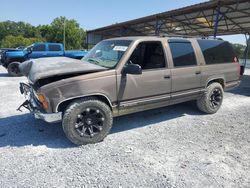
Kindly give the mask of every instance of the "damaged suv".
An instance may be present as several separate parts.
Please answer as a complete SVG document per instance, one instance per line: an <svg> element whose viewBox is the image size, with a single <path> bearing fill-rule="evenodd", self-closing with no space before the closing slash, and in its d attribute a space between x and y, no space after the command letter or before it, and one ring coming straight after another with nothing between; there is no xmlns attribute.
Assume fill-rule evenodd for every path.
<svg viewBox="0 0 250 188"><path fill-rule="evenodd" d="M198 108L203 112L210 114L216 113L222 105L224 90L236 87L240 82L240 65L231 45L227 41L199 38L165 37L125 37L105 40L96 45L81 61L63 57L57 58L45 58L26 61L19 67L23 75L27 76L29 83L20 83L21 93L25 94L27 99L21 106L29 109L37 118L50 122L62 121L63 130L70 141L79 145L99 142L103 140L109 132L112 126L114 117L136 112L157 108L188 101L196 101Z"/></svg>

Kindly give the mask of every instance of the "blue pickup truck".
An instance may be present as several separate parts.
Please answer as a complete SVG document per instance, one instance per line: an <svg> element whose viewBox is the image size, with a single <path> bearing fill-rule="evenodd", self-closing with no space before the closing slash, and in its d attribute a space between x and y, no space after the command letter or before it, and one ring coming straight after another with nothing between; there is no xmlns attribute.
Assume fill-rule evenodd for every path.
<svg viewBox="0 0 250 188"><path fill-rule="evenodd" d="M8 74L11 76L19 76L19 73L18 68L19 64L27 60L32 59L48 57L58 57L63 56L72 58L76 59L80 59L84 57L85 56L87 52L79 50L80 51L65 51L63 45L60 43L35 43L25 48L18 49L10 49L6 48L4 49L0 49L0 63L8 70Z"/></svg>

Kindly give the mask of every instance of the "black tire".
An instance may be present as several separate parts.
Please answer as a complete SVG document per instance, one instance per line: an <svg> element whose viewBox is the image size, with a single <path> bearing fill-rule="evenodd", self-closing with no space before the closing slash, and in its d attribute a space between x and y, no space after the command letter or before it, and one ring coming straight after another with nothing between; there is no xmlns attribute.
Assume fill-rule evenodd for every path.
<svg viewBox="0 0 250 188"><path fill-rule="evenodd" d="M19 68L20 63L18 62L12 62L8 65L7 70L9 75L13 77L17 77L22 75L21 74Z"/></svg>
<svg viewBox="0 0 250 188"><path fill-rule="evenodd" d="M112 113L110 107L106 104L94 98L87 98L83 99L74 101L69 105L64 113L63 118L62 126L67 138L73 143L77 145L94 144L103 141L103 140L111 130L113 122L113 118Z"/></svg>
<svg viewBox="0 0 250 188"><path fill-rule="evenodd" d="M199 110L208 114L213 114L217 112L220 108L222 104L224 95L224 93L222 85L219 83L213 83L208 86L206 91L202 96L201 98L197 100L197 106Z"/></svg>

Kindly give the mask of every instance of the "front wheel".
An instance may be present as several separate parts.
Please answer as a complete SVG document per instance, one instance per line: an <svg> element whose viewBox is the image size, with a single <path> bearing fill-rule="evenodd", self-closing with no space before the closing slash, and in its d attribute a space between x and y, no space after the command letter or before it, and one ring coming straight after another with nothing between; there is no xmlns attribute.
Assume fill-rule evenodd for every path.
<svg viewBox="0 0 250 188"><path fill-rule="evenodd" d="M223 101L224 93L223 89L220 83L211 83L207 88L207 90L200 99L197 100L197 106L200 111L210 114L214 114L215 113L219 110L221 106Z"/></svg>
<svg viewBox="0 0 250 188"><path fill-rule="evenodd" d="M21 76L21 74L19 68L20 63L18 62L13 62L9 64L7 68L8 73L9 75L14 77Z"/></svg>
<svg viewBox="0 0 250 188"><path fill-rule="evenodd" d="M113 118L111 110L109 106L102 102L96 99L88 98L87 99L77 100L71 103L67 108L64 114L62 123L63 129L68 139L73 143L77 145L81 145L97 143L101 141L106 137L110 130L112 126L113 122Z"/></svg>

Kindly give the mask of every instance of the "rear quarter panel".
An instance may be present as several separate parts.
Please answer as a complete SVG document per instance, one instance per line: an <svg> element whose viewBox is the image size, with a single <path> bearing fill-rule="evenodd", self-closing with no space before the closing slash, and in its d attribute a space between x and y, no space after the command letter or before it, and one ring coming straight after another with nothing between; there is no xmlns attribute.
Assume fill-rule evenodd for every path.
<svg viewBox="0 0 250 188"><path fill-rule="evenodd" d="M197 53L199 57L198 58L200 63L201 69L201 74L202 72L201 79L201 83L202 87L206 88L208 83L213 80L216 79L223 79L225 85L228 83L236 81L240 80L239 79L238 67L237 63L233 62L217 64L206 64L204 56L199 44L197 40L194 40L194 44L196 49L196 53Z"/></svg>
<svg viewBox="0 0 250 188"><path fill-rule="evenodd" d="M209 82L210 81L220 78L223 79L225 84L235 81L238 81L239 79L237 63L233 63L218 64L210 65L205 65L201 66L202 72L202 84L205 88Z"/></svg>

